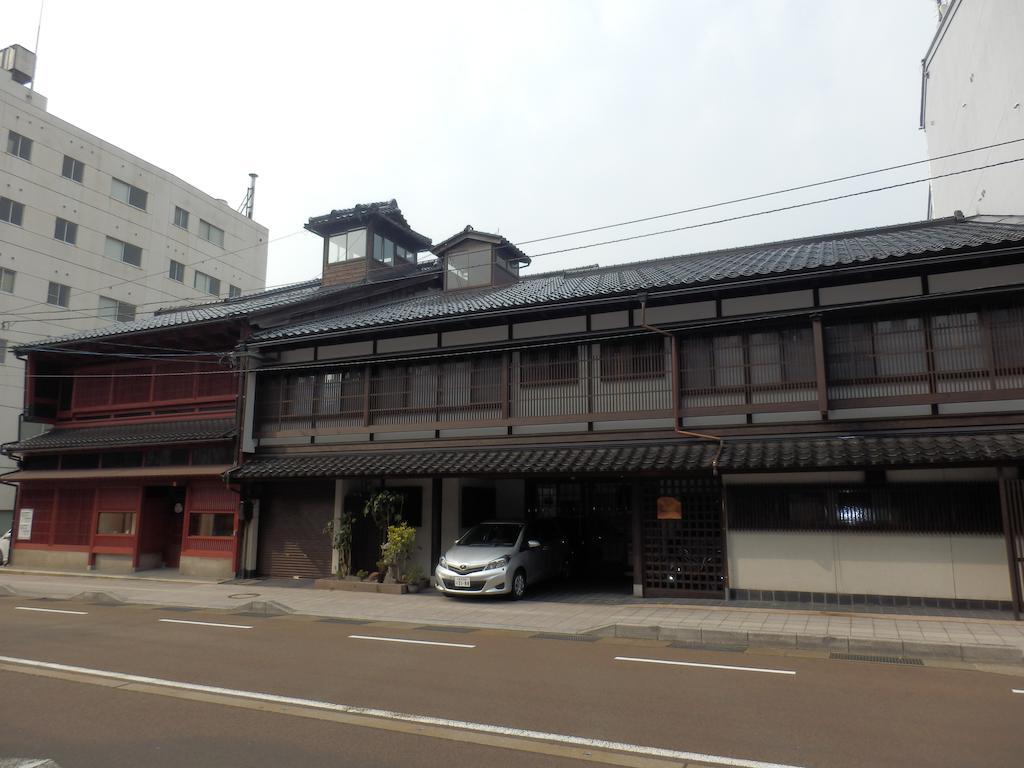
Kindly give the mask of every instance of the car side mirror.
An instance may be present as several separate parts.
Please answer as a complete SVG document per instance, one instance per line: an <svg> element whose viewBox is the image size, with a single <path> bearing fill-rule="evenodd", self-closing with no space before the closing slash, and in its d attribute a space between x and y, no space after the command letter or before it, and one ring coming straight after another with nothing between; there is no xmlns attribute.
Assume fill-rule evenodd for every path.
<svg viewBox="0 0 1024 768"><path fill-rule="evenodd" d="M527 543L529 549L536 549L541 547L541 543L539 541L530 539Z"/></svg>

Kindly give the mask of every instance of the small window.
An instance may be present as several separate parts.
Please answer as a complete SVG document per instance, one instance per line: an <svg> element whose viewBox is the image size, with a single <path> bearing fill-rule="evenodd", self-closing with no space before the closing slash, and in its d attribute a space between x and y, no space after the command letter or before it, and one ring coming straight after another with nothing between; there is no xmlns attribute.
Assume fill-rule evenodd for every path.
<svg viewBox="0 0 1024 768"><path fill-rule="evenodd" d="M232 284L229 284L229 289L228 294L229 298L236 298L241 296L242 292L241 288Z"/></svg>
<svg viewBox="0 0 1024 768"><path fill-rule="evenodd" d="M13 293L14 289L16 272L5 268L0 268L0 291L9 293Z"/></svg>
<svg viewBox="0 0 1024 768"><path fill-rule="evenodd" d="M13 131L8 132L7 152L30 162L33 143L31 139Z"/></svg>
<svg viewBox="0 0 1024 768"><path fill-rule="evenodd" d="M174 212L174 219L173 221L174 225L183 229L187 230L189 226L189 211L177 206L176 205Z"/></svg>
<svg viewBox="0 0 1024 768"><path fill-rule="evenodd" d="M194 287L203 292L213 296L219 296L220 290L220 280L197 270L194 275Z"/></svg>
<svg viewBox="0 0 1024 768"><path fill-rule="evenodd" d="M172 259L169 266L169 278L175 281L182 283L184 282L185 267L183 263L177 261Z"/></svg>
<svg viewBox="0 0 1024 768"><path fill-rule="evenodd" d="M326 241L327 259L328 264L366 258L366 230L361 229L333 236Z"/></svg>
<svg viewBox="0 0 1024 768"><path fill-rule="evenodd" d="M600 348L601 380L606 381L652 378L659 378L665 375L665 348L662 338L655 338L618 342L602 343Z"/></svg>
<svg viewBox="0 0 1024 768"><path fill-rule="evenodd" d="M5 363L7 346L7 339L0 339L0 364Z"/></svg>
<svg viewBox="0 0 1024 768"><path fill-rule="evenodd" d="M135 305L124 302L108 297L99 296L99 311L98 316L102 319L119 322L129 322L135 320L136 310Z"/></svg>
<svg viewBox="0 0 1024 768"><path fill-rule="evenodd" d="M63 160L62 173L63 176L79 183L83 183L84 169L84 164L80 161L70 156L65 155Z"/></svg>
<svg viewBox="0 0 1024 768"><path fill-rule="evenodd" d="M199 226L199 236L203 239L208 241L220 247L224 247L224 231L201 218Z"/></svg>
<svg viewBox="0 0 1024 768"><path fill-rule="evenodd" d="M142 253L142 248L108 236L106 239L106 255L111 258L119 260L137 267L141 267Z"/></svg>
<svg viewBox="0 0 1024 768"><path fill-rule="evenodd" d="M55 224L54 238L74 245L77 241L77 224L58 217Z"/></svg>
<svg viewBox="0 0 1024 768"><path fill-rule="evenodd" d="M545 348L537 350L529 350L521 352L520 373L520 381L523 386L536 386L578 384L579 378L579 363L577 347L565 347Z"/></svg>
<svg viewBox="0 0 1024 768"><path fill-rule="evenodd" d="M133 535L135 531L135 519L136 517L134 512L99 512L98 519L97 533L102 534Z"/></svg>
<svg viewBox="0 0 1024 768"><path fill-rule="evenodd" d="M48 285L47 302L49 304L66 308L69 306L70 287L66 285L56 282L50 281Z"/></svg>
<svg viewBox="0 0 1024 768"><path fill-rule="evenodd" d="M112 178L111 196L126 203L142 210L146 210L147 204L148 193L142 189L116 178Z"/></svg>
<svg viewBox="0 0 1024 768"><path fill-rule="evenodd" d="M374 242L373 258L377 261L389 265L393 265L396 253L396 246L394 242L379 235L374 235Z"/></svg>
<svg viewBox="0 0 1024 768"><path fill-rule="evenodd" d="M0 197L0 220L19 226L21 226L23 221L24 205L5 197Z"/></svg>
<svg viewBox="0 0 1024 768"><path fill-rule="evenodd" d="M189 536L231 537L234 532L234 525L235 515L231 513L198 513L194 512L189 514Z"/></svg>

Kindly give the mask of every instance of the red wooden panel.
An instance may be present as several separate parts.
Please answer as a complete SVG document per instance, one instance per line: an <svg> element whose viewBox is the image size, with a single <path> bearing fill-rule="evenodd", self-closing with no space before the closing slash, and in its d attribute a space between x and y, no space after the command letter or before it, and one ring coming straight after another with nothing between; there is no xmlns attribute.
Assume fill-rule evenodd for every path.
<svg viewBox="0 0 1024 768"><path fill-rule="evenodd" d="M139 510L141 488L136 486L108 486L97 489L97 507L100 511L109 512L133 512Z"/></svg>
<svg viewBox="0 0 1024 768"><path fill-rule="evenodd" d="M73 489L61 489L58 493L58 503L54 522L55 528L53 541L55 545L88 545L90 541L92 514L95 490L91 488L75 488Z"/></svg>
<svg viewBox="0 0 1024 768"><path fill-rule="evenodd" d="M221 483L213 482L211 483L193 483L189 486L188 507L190 512L229 512L233 513L237 511L239 500L238 494Z"/></svg>
<svg viewBox="0 0 1024 768"><path fill-rule="evenodd" d="M192 374L196 371L196 364L192 362L161 364L157 366L157 375L154 382L153 397L154 401L158 402L187 399L192 399L195 383L195 378Z"/></svg>
<svg viewBox="0 0 1024 768"><path fill-rule="evenodd" d="M25 541L41 544L49 544L53 521L54 505L54 490L46 488L35 489L23 488L18 499L19 515L22 508L33 509L33 520L31 534L31 538ZM17 537L18 524L16 520L13 537Z"/></svg>
<svg viewBox="0 0 1024 768"><path fill-rule="evenodd" d="M117 370L117 375L114 379L112 403L116 405L145 402L150 400L152 380L151 371L152 365L137 365L128 367L123 367Z"/></svg>

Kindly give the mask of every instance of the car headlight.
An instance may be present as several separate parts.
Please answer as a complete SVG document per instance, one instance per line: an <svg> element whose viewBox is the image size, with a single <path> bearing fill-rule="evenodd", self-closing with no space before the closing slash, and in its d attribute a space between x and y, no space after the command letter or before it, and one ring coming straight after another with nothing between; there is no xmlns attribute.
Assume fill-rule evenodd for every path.
<svg viewBox="0 0 1024 768"><path fill-rule="evenodd" d="M489 570L498 569L502 569L506 567L510 559L510 557L506 555L492 561L487 564L486 569Z"/></svg>
<svg viewBox="0 0 1024 768"><path fill-rule="evenodd" d="M439 560L438 565L443 568L447 568L448 567L448 563L445 557L441 556Z"/></svg>

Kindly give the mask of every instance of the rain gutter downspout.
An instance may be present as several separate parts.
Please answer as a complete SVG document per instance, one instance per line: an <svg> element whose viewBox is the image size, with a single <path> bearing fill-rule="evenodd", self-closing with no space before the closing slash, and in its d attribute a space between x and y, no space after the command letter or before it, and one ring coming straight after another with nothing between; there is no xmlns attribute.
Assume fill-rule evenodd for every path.
<svg viewBox="0 0 1024 768"><path fill-rule="evenodd" d="M708 434L680 429L680 391L679 384L680 365L677 340L675 334L647 323L646 316L647 297L645 294L641 299L641 313L640 324L643 328L667 337L671 340L671 348L673 415L673 424L674 432L679 435L717 442L718 446L711 463L713 475L718 477L719 471L719 461L724 448L724 438Z"/></svg>

